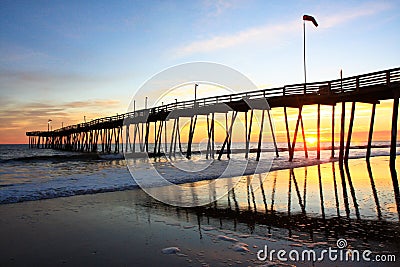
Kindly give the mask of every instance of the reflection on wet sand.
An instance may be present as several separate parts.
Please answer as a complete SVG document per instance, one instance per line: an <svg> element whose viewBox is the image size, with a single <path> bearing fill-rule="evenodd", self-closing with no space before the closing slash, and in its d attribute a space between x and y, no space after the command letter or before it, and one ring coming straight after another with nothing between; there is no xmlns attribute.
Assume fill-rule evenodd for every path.
<svg viewBox="0 0 400 267"><path fill-rule="evenodd" d="M372 190L375 202L378 219L381 220L382 218L381 210L379 200L377 191L374 180L371 166L370 161L371 160L367 159L367 168L370 180Z"/></svg>
<svg viewBox="0 0 400 267"><path fill-rule="evenodd" d="M294 232L301 233L304 242L314 242L318 240L333 241L340 237L360 240L365 246L370 240L398 243L397 237L400 231L399 221L400 215L398 192L394 187L392 175L396 175L395 169L388 170L386 157L375 157L369 161L361 160L349 161L353 164L340 166L336 163L329 163L308 167L276 171L267 175L263 174L242 177L236 187L223 197L206 206L191 208L174 208L160 204L167 210L175 209L177 213L185 210L188 222L193 215L197 223L200 237L202 237L202 224L206 224L223 229L248 232L264 236L279 232L282 237L292 236ZM220 179L214 182L208 182L208 192L205 191L205 182L190 183L192 196L186 196L188 201L194 201L203 198L214 200L219 191L229 187L232 179ZM338 180L336 171L339 167L340 180ZM339 192L340 183L342 188L342 196ZM166 190L164 187L158 190Z"/></svg>

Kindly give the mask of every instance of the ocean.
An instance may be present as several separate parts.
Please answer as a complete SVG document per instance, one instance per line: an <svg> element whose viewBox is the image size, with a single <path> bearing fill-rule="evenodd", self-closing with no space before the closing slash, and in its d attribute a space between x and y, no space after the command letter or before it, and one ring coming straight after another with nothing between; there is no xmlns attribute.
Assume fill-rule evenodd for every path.
<svg viewBox="0 0 400 267"><path fill-rule="evenodd" d="M86 194L91 194L101 192L119 191L138 188L137 184L128 171L123 155L105 155L60 151L49 149L29 149L27 145L0 145L0 203L2 204ZM287 152L281 151L279 158L275 158L273 152L265 152L267 160L273 160L271 170L286 169L301 166L314 165L318 163L315 150L310 150L308 159L305 159L303 151L295 151L295 162L289 163L287 159ZM174 183L194 182L200 180L205 180L217 178L210 173L202 173L202 175L183 175L170 169L166 159L161 158L153 162L165 171L169 171ZM389 155L389 142L375 142L372 151L373 156ZM365 148L363 144L350 149L350 158L359 158L365 156ZM330 162L331 151L327 149L330 144L322 144L326 149L321 151L321 162ZM146 168L141 169L143 159L137 159L134 167L146 174ZM201 163L203 155L193 155L193 161ZM176 159L175 164L184 163L184 159ZM264 168L258 172L266 172L270 169L268 165ZM235 158L244 158L244 154L236 154ZM282 151L286 144L282 143L278 145ZM226 157L223 157L222 162L227 162ZM254 161L255 154L249 157ZM251 147L256 147L256 144L251 144ZM264 147L270 149L271 145ZM337 157L339 151L335 151Z"/></svg>

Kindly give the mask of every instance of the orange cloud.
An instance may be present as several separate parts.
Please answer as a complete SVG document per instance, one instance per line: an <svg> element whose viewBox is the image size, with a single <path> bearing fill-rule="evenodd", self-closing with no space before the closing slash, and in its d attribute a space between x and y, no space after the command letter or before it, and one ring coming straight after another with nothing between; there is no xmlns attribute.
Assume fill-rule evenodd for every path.
<svg viewBox="0 0 400 267"><path fill-rule="evenodd" d="M47 123L48 119L52 120L51 125L52 129L61 128L62 124L67 125L74 124L82 122L85 115L87 121L100 117L109 116L110 114L114 115L114 111L119 109L119 101L115 100L110 100L94 99L96 100L79 101L49 104L37 102L29 103L6 103L4 100L0 109L0 144L26 143L25 131L47 130Z"/></svg>

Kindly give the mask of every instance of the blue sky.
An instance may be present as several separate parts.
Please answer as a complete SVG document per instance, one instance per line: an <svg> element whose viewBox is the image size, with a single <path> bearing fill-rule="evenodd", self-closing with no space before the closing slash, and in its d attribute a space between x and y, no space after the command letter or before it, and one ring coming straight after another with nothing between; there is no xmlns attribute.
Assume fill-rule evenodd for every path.
<svg viewBox="0 0 400 267"><path fill-rule="evenodd" d="M147 79L163 69L178 64L195 61L209 61L227 65L246 75L260 88L265 88L303 82L303 47L302 14L309 14L315 17L320 26L316 29L311 23L307 23L307 61L308 81L330 80L338 77L341 67L345 77L399 66L400 58L400 1L177 1L99 1L1 1L0 8L0 103L1 141L9 140L4 131L11 132L20 137L25 130L45 128L48 116L53 118L54 124L79 122L84 112L89 118L125 112L132 96ZM17 117L30 117L31 121L20 121Z"/></svg>

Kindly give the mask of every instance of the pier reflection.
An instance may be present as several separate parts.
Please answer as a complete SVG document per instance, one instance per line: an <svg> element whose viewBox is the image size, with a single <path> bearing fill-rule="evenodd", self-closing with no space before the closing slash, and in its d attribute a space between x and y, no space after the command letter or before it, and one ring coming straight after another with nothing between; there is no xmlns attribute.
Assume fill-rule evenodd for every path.
<svg viewBox="0 0 400 267"><path fill-rule="evenodd" d="M333 241L340 237L360 240L364 242L375 241L391 241L398 244L397 237L400 231L399 219L400 215L399 194L398 187L392 183L393 176L397 175L396 168L387 169L387 157L375 157L369 161L361 160L353 161L352 165L339 166L336 162L300 168L276 171L267 175L263 174L242 177L238 185L223 197L206 206L190 208L178 208L160 204L155 206L171 213L178 213L184 210L187 215L185 221L197 224L201 239L202 227L206 225L222 229L245 232L263 236L288 237L300 235L306 242L314 242L318 240ZM220 179L214 183L207 181L210 186L207 195L204 190L205 181L190 183L192 195L185 197L190 201L197 201L202 198L214 199L217 191L229 187L230 179ZM340 183L342 188L342 195L339 188ZM338 176L337 169L339 169L340 181Z"/></svg>

